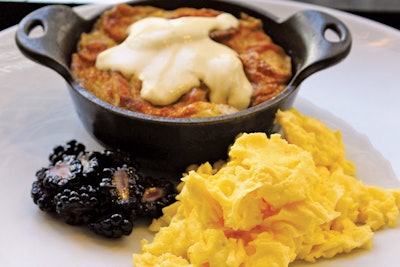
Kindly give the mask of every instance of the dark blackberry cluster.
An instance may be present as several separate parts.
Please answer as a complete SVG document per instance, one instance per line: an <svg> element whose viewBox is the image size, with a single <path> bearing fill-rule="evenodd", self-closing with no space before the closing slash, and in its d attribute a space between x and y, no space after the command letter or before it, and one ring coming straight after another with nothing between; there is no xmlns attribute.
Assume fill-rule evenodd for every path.
<svg viewBox="0 0 400 267"><path fill-rule="evenodd" d="M124 235L129 235L133 228L135 220L140 217L157 218L162 215L162 208L173 203L177 192L174 184L166 179L142 176L138 171L138 163L130 156L118 151L106 150L102 152L92 151L86 151L85 145L73 140L64 145L55 147L49 157L49 166L41 168L36 174L36 179L32 185L31 195L35 204L43 211L55 213L67 223L74 225L87 225L94 233L111 238L118 238Z"/></svg>

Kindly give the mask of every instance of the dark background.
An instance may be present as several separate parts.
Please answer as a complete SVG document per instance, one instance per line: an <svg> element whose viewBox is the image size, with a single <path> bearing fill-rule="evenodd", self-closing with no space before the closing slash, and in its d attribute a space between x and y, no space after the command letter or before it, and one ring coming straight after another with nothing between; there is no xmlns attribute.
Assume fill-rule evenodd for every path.
<svg viewBox="0 0 400 267"><path fill-rule="evenodd" d="M19 23L20 20L25 16L36 9L45 6L46 4L33 3L19 2L0 2L0 30L4 29ZM400 12L380 11L379 12L373 11L362 11L346 10L342 10L344 11L361 16L380 22L398 29L400 30ZM75 5L68 5L71 6L77 6Z"/></svg>

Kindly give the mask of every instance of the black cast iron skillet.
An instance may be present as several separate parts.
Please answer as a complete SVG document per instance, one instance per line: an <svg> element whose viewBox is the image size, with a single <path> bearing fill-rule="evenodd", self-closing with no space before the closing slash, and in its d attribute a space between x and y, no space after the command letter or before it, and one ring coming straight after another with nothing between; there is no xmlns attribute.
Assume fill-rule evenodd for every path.
<svg viewBox="0 0 400 267"><path fill-rule="evenodd" d="M217 0L150 0L148 1L133 1L131 5L151 5L166 9L174 9L180 7L211 8L228 12L236 16L243 12L263 20L265 32L291 56L293 69L293 76L285 90L279 95L269 101L234 114L210 118L186 119L162 118L136 113L115 107L96 98L77 84L69 68L72 53L76 50L76 45L81 33L89 31L98 17L88 20L82 18L68 7L55 5L42 8L26 16L20 23L16 35L16 41L19 48L27 57L58 72L66 81L77 112L85 128L101 143L107 147L118 148L136 155L147 168L181 172L190 164L216 161L227 157L228 147L240 132L263 132L270 133L277 130L273 124L277 109L286 109L292 105L299 86L304 79L314 73L337 63L346 57L350 51L352 39L349 30L341 21L325 13L312 10L299 11L282 22L267 12L249 5ZM39 37L30 37L30 32L37 26L43 27L43 34ZM325 37L328 30L335 32L338 40L330 41Z"/></svg>

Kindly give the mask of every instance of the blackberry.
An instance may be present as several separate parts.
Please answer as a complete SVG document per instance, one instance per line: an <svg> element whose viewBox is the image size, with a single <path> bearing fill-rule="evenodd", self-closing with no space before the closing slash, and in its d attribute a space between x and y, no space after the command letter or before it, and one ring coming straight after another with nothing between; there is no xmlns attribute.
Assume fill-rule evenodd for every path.
<svg viewBox="0 0 400 267"><path fill-rule="evenodd" d="M39 175L38 179L43 181L43 186L46 188L52 188L56 190L60 190L68 186L72 186L78 184L81 177L82 171L82 165L80 160L75 157L77 156L68 155L70 156L65 156L63 160L59 161L54 165L50 165L47 169L37 174Z"/></svg>
<svg viewBox="0 0 400 267"><path fill-rule="evenodd" d="M75 140L71 140L64 145L61 145L54 148L52 153L49 155L49 159L52 165L55 165L58 161L63 160L64 157L70 155L78 156L78 155L86 150L85 146Z"/></svg>
<svg viewBox="0 0 400 267"><path fill-rule="evenodd" d="M89 184L98 184L101 178L100 175L101 171L103 168L104 164L102 158L102 154L99 152L84 152L86 153L82 153L77 157L80 162L82 166L82 174L84 181L84 183Z"/></svg>
<svg viewBox="0 0 400 267"><path fill-rule="evenodd" d="M97 196L97 190L90 185L83 185L76 190L72 189L65 189L56 195L55 194L54 200L56 211L62 218L66 223L76 225L86 223L88 223L92 215L92 211L99 202Z"/></svg>
<svg viewBox="0 0 400 267"><path fill-rule="evenodd" d="M135 210L143 194L144 189L141 185L137 183L140 177L135 168L124 165L122 167L112 168L104 168L102 172L102 179L98 187L98 195L101 201L97 208L98 217L93 217L93 219L88 225L91 230L100 235L111 238L117 238L131 233L134 222L137 218Z"/></svg>
<svg viewBox="0 0 400 267"><path fill-rule="evenodd" d="M150 177L146 177L143 184L145 188L142 196L138 205L138 211L140 215L145 216L152 218L159 218L162 214L162 209L167 206L175 202L175 198L178 193L174 184L168 180L161 178L157 179Z"/></svg>
<svg viewBox="0 0 400 267"><path fill-rule="evenodd" d="M33 200L33 201L41 210L49 212L54 212L55 210L55 205L53 199L54 196L50 190L50 192L43 187L42 181L37 180L33 182L31 192L31 196Z"/></svg>
<svg viewBox="0 0 400 267"><path fill-rule="evenodd" d="M132 231L133 227L133 223L131 219L126 217L124 213L115 212L117 213L111 213L101 217L95 221L89 223L88 225L89 229L96 233L96 234L110 238L118 238L124 235L129 235Z"/></svg>
<svg viewBox="0 0 400 267"><path fill-rule="evenodd" d="M140 178L135 168L124 165L122 167L114 168L107 168L103 169L102 176L103 177L99 185L99 189L100 193L105 198L105 202L118 206L124 209L131 209L135 208L137 204L140 200L143 194L144 190L143 186L138 182Z"/></svg>
<svg viewBox="0 0 400 267"><path fill-rule="evenodd" d="M163 207L173 202L177 193L173 184L167 180L141 176L138 171L139 165L134 158L120 151L106 150L102 152L86 151L84 145L73 140L64 145L55 147L49 157L49 165L36 172L36 180L32 183L31 196L35 204L43 211L56 213L64 222L74 225L85 225L97 234L112 238L117 238L131 233L135 220L140 216L154 218L161 216Z"/></svg>

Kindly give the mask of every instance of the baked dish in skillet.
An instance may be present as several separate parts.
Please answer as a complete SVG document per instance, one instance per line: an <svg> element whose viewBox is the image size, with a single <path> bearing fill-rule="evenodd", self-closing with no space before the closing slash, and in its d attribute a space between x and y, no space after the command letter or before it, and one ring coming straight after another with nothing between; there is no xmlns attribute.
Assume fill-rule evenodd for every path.
<svg viewBox="0 0 400 267"><path fill-rule="evenodd" d="M208 117L229 114L267 101L285 89L292 74L290 57L264 32L261 20L247 15L243 13L233 28L231 25L218 27L216 21L224 12L208 8L198 9L185 7L172 10L166 10L150 6L133 6L121 4L102 14L91 31L81 35L76 52L72 57L71 69L80 85L97 97L113 105L133 111L156 116L177 118ZM205 18L212 18L216 20L196 20L188 23L185 30L189 32L191 40L187 41L187 35L177 40L173 40L164 34L158 39L164 45L175 49L173 53L159 53L162 47L156 46L159 56L168 61L180 60L185 63L184 70L195 64L188 75L197 75L194 83L185 83L185 75L170 69L180 67L173 63L165 64L163 70L159 71L160 60L144 74L139 75L136 71L126 73L120 64L130 64L141 59L133 58L128 62L126 50L120 53L107 54L109 64L99 64L99 56L131 38L131 43L126 45L138 44L143 34L133 40L129 33L136 22L151 18L160 18L174 21L183 17L192 19ZM193 58L186 52L181 52L191 43L200 42L196 32L203 31L206 27L210 23L207 33L212 45L217 43L232 51L240 63L239 70L230 67L236 63L227 62L224 66L217 62L209 63L220 57L218 48L216 53L212 53L213 46L200 45L192 49ZM171 83L177 87L186 87L167 103L143 96L142 88L146 81L146 75L151 79L166 76L163 80L158 80L158 87ZM231 80L235 82L241 75L236 72L242 70L251 93L244 92L246 85L239 84L235 92L233 84L223 85ZM152 45L147 38L140 55L147 53ZM229 94L236 94L244 103L238 103L229 99ZM145 60L148 66L157 55L151 52ZM121 63L109 57L124 57L127 63ZM146 24L147 35L154 27ZM215 92L219 90L231 91L225 93ZM161 20L154 20L158 23L167 23ZM203 77L214 73L214 77ZM180 48L176 43L184 43ZM157 33L167 28L160 28ZM213 93L221 96L212 97ZM178 77L178 81L174 81L174 77ZM202 60L208 57L209 61ZM157 90L156 95L161 95Z"/></svg>

